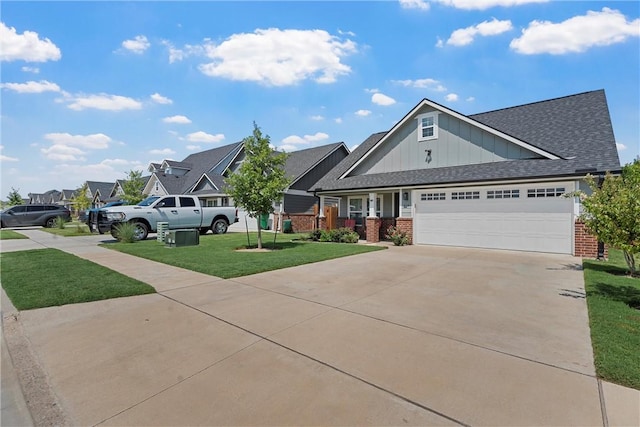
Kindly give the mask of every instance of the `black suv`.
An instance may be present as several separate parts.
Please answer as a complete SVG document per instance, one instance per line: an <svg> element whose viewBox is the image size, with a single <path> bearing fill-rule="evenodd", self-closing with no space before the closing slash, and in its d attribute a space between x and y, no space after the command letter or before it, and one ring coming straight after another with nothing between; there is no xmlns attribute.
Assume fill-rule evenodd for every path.
<svg viewBox="0 0 640 427"><path fill-rule="evenodd" d="M70 211L64 206L49 204L31 204L27 205L18 205L8 208L0 213L0 227L36 226L42 226L50 228L55 225L56 218L60 217L66 221L70 221Z"/></svg>

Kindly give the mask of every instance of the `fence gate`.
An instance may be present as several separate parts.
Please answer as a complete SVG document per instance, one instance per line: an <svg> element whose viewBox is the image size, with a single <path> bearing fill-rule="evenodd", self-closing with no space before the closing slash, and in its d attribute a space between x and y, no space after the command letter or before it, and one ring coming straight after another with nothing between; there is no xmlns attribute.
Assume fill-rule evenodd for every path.
<svg viewBox="0 0 640 427"><path fill-rule="evenodd" d="M338 207L336 206L325 206L324 209L324 215L326 219L326 225L329 230L337 228Z"/></svg>

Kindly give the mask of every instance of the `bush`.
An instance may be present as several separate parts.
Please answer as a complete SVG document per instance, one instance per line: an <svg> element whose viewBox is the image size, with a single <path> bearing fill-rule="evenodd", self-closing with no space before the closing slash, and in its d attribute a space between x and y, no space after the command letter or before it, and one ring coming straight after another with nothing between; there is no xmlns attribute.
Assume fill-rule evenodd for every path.
<svg viewBox="0 0 640 427"><path fill-rule="evenodd" d="M55 224L54 227L60 229L64 229L67 221L62 217L58 216L55 220Z"/></svg>
<svg viewBox="0 0 640 427"><path fill-rule="evenodd" d="M409 244L409 238L406 232L401 230L393 226L391 226L387 229L385 237L393 242L394 246L403 246Z"/></svg>
<svg viewBox="0 0 640 427"><path fill-rule="evenodd" d="M324 230L315 230L310 233L308 237L309 240L324 242L345 243L357 243L359 239L359 235L355 232L349 228L338 228L340 229Z"/></svg>
<svg viewBox="0 0 640 427"><path fill-rule="evenodd" d="M114 237L119 241L125 243L133 243L136 241L135 236L136 228L134 224L128 222L124 222L115 226L115 230Z"/></svg>
<svg viewBox="0 0 640 427"><path fill-rule="evenodd" d="M78 235L79 234L88 234L90 230L89 229L85 224L77 224L76 226Z"/></svg>

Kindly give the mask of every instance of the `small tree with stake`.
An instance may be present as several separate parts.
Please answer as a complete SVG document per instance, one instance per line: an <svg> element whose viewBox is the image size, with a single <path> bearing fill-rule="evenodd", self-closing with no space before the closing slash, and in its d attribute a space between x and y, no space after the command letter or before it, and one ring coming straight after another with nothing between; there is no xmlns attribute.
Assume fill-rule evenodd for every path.
<svg viewBox="0 0 640 427"><path fill-rule="evenodd" d="M635 257L640 251L640 159L623 167L621 176L617 176L607 173L601 184L592 176L587 176L587 182L592 191L591 195L580 192L572 194L580 197L585 212L581 217L588 230L601 241L614 248L622 250L626 262L632 276L640 275Z"/></svg>
<svg viewBox="0 0 640 427"><path fill-rule="evenodd" d="M239 169L229 176L226 180L228 194L234 201L236 206L241 207L247 211L249 215L256 218L258 227L258 248L262 249L262 239L260 217L272 213L274 203L282 198L283 193L291 181L285 175L284 167L287 157L285 153L274 152L270 146L270 139L268 135L264 136L254 121L253 135L243 139L245 154L245 158Z"/></svg>
<svg viewBox="0 0 640 427"><path fill-rule="evenodd" d="M269 144L270 139L268 135L263 136L261 129L253 122L253 135L247 137L243 140L244 146L245 158L239 169L226 179L227 187L227 192L233 199L236 205L246 210L250 216L255 217L258 222L258 249L262 249L262 234L260 224L260 216L273 213L273 204L282 198L283 191L289 186L289 180L285 175L284 166L288 156L284 153L274 152Z"/></svg>

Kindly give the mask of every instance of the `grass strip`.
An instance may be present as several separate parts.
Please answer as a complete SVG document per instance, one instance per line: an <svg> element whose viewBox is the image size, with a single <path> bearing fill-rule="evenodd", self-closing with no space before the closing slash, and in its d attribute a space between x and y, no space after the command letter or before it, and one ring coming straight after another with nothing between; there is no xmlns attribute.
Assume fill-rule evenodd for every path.
<svg viewBox="0 0 640 427"><path fill-rule="evenodd" d="M108 243L101 246L144 258L223 278L232 278L332 259L384 249L386 247L357 244L308 242L291 240L307 235L279 234L275 249L267 252L244 252L236 250L247 246L247 237L245 233L228 233L221 235L208 234L200 237L200 245L172 248L168 248L154 240L149 240L133 243ZM264 248L272 248L273 234L263 233ZM253 245L257 242L257 233L250 233L250 240Z"/></svg>
<svg viewBox="0 0 640 427"><path fill-rule="evenodd" d="M40 249L5 253L0 255L0 267L2 286L16 308L22 310L101 300L120 297L154 293L155 289L151 286L89 261L56 249Z"/></svg>
<svg viewBox="0 0 640 427"><path fill-rule="evenodd" d="M0 240L22 239L28 239L28 237L24 235L13 230L0 230Z"/></svg>
<svg viewBox="0 0 640 427"><path fill-rule="evenodd" d="M626 264L620 251L610 249L608 261L584 260L583 265L595 366L597 375L604 380L640 390L640 279L629 277L626 273Z"/></svg>

